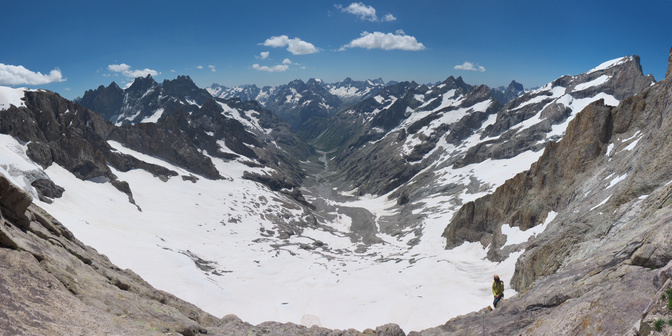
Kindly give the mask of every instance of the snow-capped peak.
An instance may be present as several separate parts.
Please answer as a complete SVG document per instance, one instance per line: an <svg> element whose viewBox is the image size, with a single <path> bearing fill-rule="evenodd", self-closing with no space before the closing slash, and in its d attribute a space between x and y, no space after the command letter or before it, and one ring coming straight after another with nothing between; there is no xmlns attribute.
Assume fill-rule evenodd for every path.
<svg viewBox="0 0 672 336"><path fill-rule="evenodd" d="M631 60L633 58L629 56L624 56L626 57L622 57L610 60L603 63L592 69L585 74L589 74L598 71L607 69L614 66L619 65L626 62Z"/></svg>

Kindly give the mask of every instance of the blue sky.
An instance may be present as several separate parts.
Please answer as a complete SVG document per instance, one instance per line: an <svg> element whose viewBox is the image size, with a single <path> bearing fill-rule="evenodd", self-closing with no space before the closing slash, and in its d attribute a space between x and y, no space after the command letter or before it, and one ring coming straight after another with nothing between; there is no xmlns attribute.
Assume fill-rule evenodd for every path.
<svg viewBox="0 0 672 336"><path fill-rule="evenodd" d="M3 1L3 32L0 42L0 85L23 86L53 90L70 99L83 95L84 91L116 81L122 87L136 75L152 74L158 82L188 74L201 88L216 83L228 86L244 84L277 85L296 79L320 78L330 83L349 77L358 80L381 78L386 81L414 80L420 84L441 81L450 76L462 76L469 84L506 85L513 79L529 87L544 85L562 75L582 73L610 59L635 54L640 56L645 74L652 73L658 81L663 78L672 41L672 0L612 1L468 0L366 1L362 2L322 1L49 1Z"/></svg>

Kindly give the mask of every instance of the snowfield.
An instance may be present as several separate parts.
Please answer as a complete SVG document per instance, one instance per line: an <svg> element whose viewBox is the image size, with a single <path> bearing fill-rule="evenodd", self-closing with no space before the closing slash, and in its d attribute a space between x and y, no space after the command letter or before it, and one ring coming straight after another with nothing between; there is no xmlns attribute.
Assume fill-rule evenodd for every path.
<svg viewBox="0 0 672 336"><path fill-rule="evenodd" d="M421 243L413 248L391 236L381 235L385 243L375 244L364 253L354 252L358 243L338 233L348 229L347 218L333 224L334 233L309 228L300 236L291 236L291 242L309 244L317 238L332 249L326 252L304 250L295 244L277 249L271 245L281 242L278 238L261 236L260 232L276 229L267 217L274 213L284 214L289 218L303 215L285 196L274 193L254 182L240 179L243 171L251 168L236 162L226 162L213 158L227 179L215 180L200 178L195 184L177 177L163 182L144 170L113 171L120 179L130 184L136 204L142 211L128 201L128 197L105 182L80 180L56 164L44 170L54 182L67 190L62 197L51 204L35 201L70 229L81 240L106 255L119 267L132 269L152 285L193 303L216 316L234 314L253 324L271 320L276 321L312 324L338 329L355 328L360 330L392 322L399 324L406 331L419 330L441 324L451 317L482 308L490 304L491 275L497 273L505 279L511 279L517 254L501 263L494 263L485 259L486 252L480 244L465 244L453 250L444 250L440 234L452 216L452 211L438 210L447 199L437 198L429 200L425 209L428 214ZM9 136L2 136L0 167L3 174L16 177L14 182L36 194L28 182L19 180L22 172L41 170L25 156L25 147ZM363 197L357 201L342 205L366 207L379 218L394 212L386 197ZM189 176L183 169L122 147L119 143L109 142L118 150ZM507 289L508 296L513 295L512 289Z"/></svg>

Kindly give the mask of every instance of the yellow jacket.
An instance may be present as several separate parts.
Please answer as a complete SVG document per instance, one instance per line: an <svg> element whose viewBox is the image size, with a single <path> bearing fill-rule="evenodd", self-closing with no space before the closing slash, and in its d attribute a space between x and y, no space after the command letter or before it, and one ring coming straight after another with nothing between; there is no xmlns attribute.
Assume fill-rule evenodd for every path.
<svg viewBox="0 0 672 336"><path fill-rule="evenodd" d="M498 281L500 282L494 281L493 282L492 288L493 294L496 297L500 295L503 295L504 289L504 285L503 281Z"/></svg>

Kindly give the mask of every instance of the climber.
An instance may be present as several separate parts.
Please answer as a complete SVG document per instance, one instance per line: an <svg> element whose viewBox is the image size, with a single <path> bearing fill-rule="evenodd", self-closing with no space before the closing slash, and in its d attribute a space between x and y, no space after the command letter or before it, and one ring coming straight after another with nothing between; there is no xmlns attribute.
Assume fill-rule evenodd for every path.
<svg viewBox="0 0 672 336"><path fill-rule="evenodd" d="M494 308L496 308L498 303L504 296L504 285L503 281L501 281L499 277L496 273L494 276L494 280L492 285L492 289L494 297L494 301L493 302Z"/></svg>

